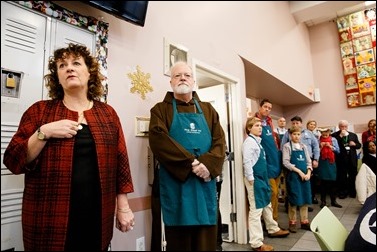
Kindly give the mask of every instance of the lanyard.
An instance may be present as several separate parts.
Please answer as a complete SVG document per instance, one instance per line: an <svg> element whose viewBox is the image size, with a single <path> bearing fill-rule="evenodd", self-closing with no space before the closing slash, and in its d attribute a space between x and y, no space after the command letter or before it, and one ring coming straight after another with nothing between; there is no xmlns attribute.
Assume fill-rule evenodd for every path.
<svg viewBox="0 0 377 252"><path fill-rule="evenodd" d="M347 144L348 142L348 136L343 136L345 137L342 137L343 144Z"/></svg>

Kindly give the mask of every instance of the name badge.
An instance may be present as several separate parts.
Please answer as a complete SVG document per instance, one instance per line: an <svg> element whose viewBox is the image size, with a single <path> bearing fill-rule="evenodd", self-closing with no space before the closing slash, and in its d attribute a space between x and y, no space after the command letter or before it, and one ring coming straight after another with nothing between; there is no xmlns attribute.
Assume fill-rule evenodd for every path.
<svg viewBox="0 0 377 252"><path fill-rule="evenodd" d="M349 146L345 146L345 148L348 152L350 149L350 147Z"/></svg>

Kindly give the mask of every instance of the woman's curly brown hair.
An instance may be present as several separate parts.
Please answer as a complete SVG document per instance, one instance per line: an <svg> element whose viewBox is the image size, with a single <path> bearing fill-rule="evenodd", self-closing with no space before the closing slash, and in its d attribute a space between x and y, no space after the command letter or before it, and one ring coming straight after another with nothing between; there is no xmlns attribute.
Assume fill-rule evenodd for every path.
<svg viewBox="0 0 377 252"><path fill-rule="evenodd" d="M95 58L91 55L89 50L86 46L77 44L69 43L67 47L58 49L54 51L54 55L49 59L48 65L48 69L50 73L45 75L44 78L46 82L45 86L48 90L48 94L51 99L64 99L64 91L61 84L59 83L57 65L57 61L64 59L70 56L83 58L90 74L88 82L88 92L87 96L89 100L100 100L100 99L104 92L103 84L101 83L104 78L99 69L99 64Z"/></svg>

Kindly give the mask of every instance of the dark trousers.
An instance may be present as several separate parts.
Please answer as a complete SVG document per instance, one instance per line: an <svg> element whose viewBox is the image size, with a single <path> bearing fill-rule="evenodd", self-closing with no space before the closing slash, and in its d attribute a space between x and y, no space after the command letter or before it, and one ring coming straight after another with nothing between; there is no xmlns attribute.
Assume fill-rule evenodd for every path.
<svg viewBox="0 0 377 252"><path fill-rule="evenodd" d="M352 166L354 165L350 164L347 167L348 171L347 186L348 194L353 197L357 196L356 195L356 192L355 183L357 172L357 166Z"/></svg>
<svg viewBox="0 0 377 252"><path fill-rule="evenodd" d="M318 171L317 169L319 168L314 168L313 171L313 173L310 179L311 188L312 200L316 197L316 194L318 191L319 184L320 180L318 175Z"/></svg>
<svg viewBox="0 0 377 252"><path fill-rule="evenodd" d="M318 173L318 166L317 168L313 168L312 175L310 179L311 191L312 197L312 201L315 198L318 191L320 181ZM311 159L313 163L314 158L311 158Z"/></svg>
<svg viewBox="0 0 377 252"><path fill-rule="evenodd" d="M217 245L220 246L221 246L223 242L222 235L222 221L220 209L219 203L220 205L220 198L222 182L224 181L218 181L216 182L217 196L218 209L217 214Z"/></svg>
<svg viewBox="0 0 377 252"><path fill-rule="evenodd" d="M320 192L321 196L321 200L322 202L326 202L326 195L329 194L330 196L331 203L334 203L336 200L336 181L326 180L321 180Z"/></svg>
<svg viewBox="0 0 377 252"><path fill-rule="evenodd" d="M209 226L208 225L204 226L165 226L166 241L167 241L166 251L216 251L216 233L217 225L213 225Z"/></svg>
<svg viewBox="0 0 377 252"><path fill-rule="evenodd" d="M341 159L337 159L337 181L338 195L341 196L348 196L346 195L354 196L356 195L355 182L356 177L357 173L357 166L356 164L355 166L350 157L350 155L344 155Z"/></svg>
<svg viewBox="0 0 377 252"><path fill-rule="evenodd" d="M154 169L154 179L152 187L151 203L152 221L151 243L151 251L161 251L161 241L162 237L161 228L162 228L161 224L161 209L160 200L159 193L160 195L159 188L159 174L158 169Z"/></svg>

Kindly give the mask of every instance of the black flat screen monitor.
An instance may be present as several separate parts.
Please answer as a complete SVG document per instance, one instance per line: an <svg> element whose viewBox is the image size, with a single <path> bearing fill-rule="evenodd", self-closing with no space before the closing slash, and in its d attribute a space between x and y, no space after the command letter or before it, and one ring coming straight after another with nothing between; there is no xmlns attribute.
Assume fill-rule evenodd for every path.
<svg viewBox="0 0 377 252"><path fill-rule="evenodd" d="M145 22L148 5L148 1L82 1L94 7L111 14L117 17L132 23L139 26L144 26Z"/></svg>

